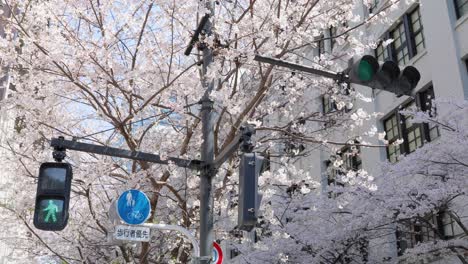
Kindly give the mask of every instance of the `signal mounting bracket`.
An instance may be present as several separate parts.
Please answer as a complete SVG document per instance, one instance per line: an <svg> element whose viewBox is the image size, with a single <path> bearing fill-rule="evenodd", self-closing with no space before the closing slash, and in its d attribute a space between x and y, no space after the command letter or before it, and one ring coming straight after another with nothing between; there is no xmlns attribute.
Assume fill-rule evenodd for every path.
<svg viewBox="0 0 468 264"><path fill-rule="evenodd" d="M59 139L59 142L58 146L54 146L54 149L52 154L55 161L60 162L62 162L66 156L66 148L61 144L64 140L64 138L63 136L59 136L58 141Z"/></svg>

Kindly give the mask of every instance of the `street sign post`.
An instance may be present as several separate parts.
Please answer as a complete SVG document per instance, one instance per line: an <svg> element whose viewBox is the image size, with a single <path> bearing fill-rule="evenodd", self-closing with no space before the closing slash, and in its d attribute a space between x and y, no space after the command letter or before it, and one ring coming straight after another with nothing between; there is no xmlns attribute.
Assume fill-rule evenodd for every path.
<svg viewBox="0 0 468 264"><path fill-rule="evenodd" d="M213 254L212 263L215 264L222 264L223 260L223 253L221 247L217 242L213 242Z"/></svg>
<svg viewBox="0 0 468 264"><path fill-rule="evenodd" d="M149 242L151 238L150 232L150 228L148 227L136 226L131 226L119 225L115 227L115 231L114 235L115 239L122 240L136 241L143 242Z"/></svg>
<svg viewBox="0 0 468 264"><path fill-rule="evenodd" d="M133 189L126 191L119 196L117 203L117 212L120 218L126 223L130 225L138 225L144 223L149 217L151 210L150 202L147 196L142 192L138 190Z"/></svg>

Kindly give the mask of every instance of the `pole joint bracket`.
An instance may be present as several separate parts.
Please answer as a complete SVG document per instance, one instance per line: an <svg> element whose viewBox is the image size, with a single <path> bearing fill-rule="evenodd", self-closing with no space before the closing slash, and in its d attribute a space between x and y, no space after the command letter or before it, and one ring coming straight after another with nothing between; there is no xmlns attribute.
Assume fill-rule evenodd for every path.
<svg viewBox="0 0 468 264"><path fill-rule="evenodd" d="M66 149L63 145L64 137L59 135L58 140L59 138L59 142L58 146L54 146L54 149L52 154L55 161L60 162L62 162L66 156Z"/></svg>
<svg viewBox="0 0 468 264"><path fill-rule="evenodd" d="M337 73L337 78L336 82L339 84L346 83L350 80L347 79L349 79L348 74L347 76L346 72L342 71L342 72Z"/></svg>
<svg viewBox="0 0 468 264"><path fill-rule="evenodd" d="M211 111L213 108L214 102L208 98L204 98L206 97L203 98L198 102L201 106L201 111L206 110L207 110Z"/></svg>
<svg viewBox="0 0 468 264"><path fill-rule="evenodd" d="M203 174L204 172L206 176L207 175L211 178L215 176L218 171L218 169L212 164L205 163L201 165L200 170Z"/></svg>
<svg viewBox="0 0 468 264"><path fill-rule="evenodd" d="M247 153L251 153L254 149L255 145L254 141L252 137L255 133L255 129L253 125L247 124L240 127L241 133L242 133L241 140L240 150L243 152Z"/></svg>

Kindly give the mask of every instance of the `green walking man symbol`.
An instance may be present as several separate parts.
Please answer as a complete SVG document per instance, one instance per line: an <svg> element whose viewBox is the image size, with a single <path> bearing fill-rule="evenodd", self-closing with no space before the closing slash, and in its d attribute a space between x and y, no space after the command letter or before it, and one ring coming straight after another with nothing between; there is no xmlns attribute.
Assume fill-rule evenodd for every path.
<svg viewBox="0 0 468 264"><path fill-rule="evenodd" d="M58 211L58 206L54 204L55 203L51 200L48 201L48 206L44 209L42 210L48 213L47 214L44 221L47 223L49 223L49 218L52 218L52 220L54 223L57 222L57 218L56 215Z"/></svg>

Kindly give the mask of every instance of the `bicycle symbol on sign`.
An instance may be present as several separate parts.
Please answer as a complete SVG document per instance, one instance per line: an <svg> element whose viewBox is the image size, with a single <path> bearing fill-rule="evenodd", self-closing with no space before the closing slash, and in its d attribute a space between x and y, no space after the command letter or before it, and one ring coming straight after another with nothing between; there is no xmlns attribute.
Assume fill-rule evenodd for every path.
<svg viewBox="0 0 468 264"><path fill-rule="evenodd" d="M133 219L138 221L143 219L143 217L142 212L141 214L139 210L132 209L131 212L128 213L127 216L129 219ZM133 198L131 192L128 192L126 196L126 203L127 207L135 207L135 205L136 201Z"/></svg>
<svg viewBox="0 0 468 264"><path fill-rule="evenodd" d="M142 220L143 218L142 212L141 214L139 211L140 210L132 210L132 212L128 213L127 216L129 219Z"/></svg>

